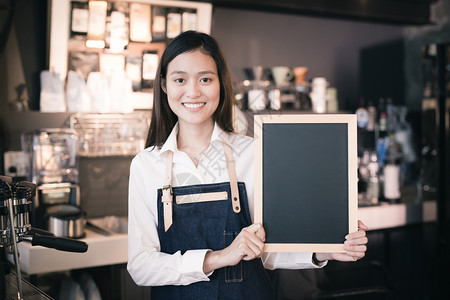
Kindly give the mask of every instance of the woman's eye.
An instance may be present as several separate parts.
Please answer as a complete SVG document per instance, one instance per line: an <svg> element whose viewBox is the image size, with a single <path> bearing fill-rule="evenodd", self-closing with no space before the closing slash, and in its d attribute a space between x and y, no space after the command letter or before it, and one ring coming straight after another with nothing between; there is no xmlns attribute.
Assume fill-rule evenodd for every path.
<svg viewBox="0 0 450 300"><path fill-rule="evenodd" d="M206 83L211 81L211 79L209 78L203 78L199 80L201 81L199 82Z"/></svg>
<svg viewBox="0 0 450 300"><path fill-rule="evenodd" d="M176 83L183 83L184 81L184 79L180 78L178 78L174 80Z"/></svg>

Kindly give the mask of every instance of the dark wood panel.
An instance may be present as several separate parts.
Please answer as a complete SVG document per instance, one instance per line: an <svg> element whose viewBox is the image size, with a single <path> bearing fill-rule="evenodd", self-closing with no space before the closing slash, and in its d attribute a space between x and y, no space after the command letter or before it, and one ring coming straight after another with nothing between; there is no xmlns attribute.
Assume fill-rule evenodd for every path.
<svg viewBox="0 0 450 300"><path fill-rule="evenodd" d="M249 9L277 12L318 16L370 21L397 24L426 24L430 22L430 7L432 0L367 0L363 1L357 0L341 0L337 1L333 0L205 0L217 7L223 7Z"/></svg>

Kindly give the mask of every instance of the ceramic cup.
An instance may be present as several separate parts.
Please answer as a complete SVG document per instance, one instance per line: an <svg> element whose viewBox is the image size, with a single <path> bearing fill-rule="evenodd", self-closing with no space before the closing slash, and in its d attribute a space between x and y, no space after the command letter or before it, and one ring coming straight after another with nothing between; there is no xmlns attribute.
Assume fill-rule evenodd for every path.
<svg viewBox="0 0 450 300"><path fill-rule="evenodd" d="M294 78L294 73L292 69L292 68L285 66L276 66L271 68L272 74L274 80L276 85L279 86L288 85L290 81Z"/></svg>
<svg viewBox="0 0 450 300"><path fill-rule="evenodd" d="M296 67L292 70L294 70L295 78L296 83L300 84L304 84L306 82L305 79L306 75L308 71L308 68L306 67Z"/></svg>
<svg viewBox="0 0 450 300"><path fill-rule="evenodd" d="M313 79L312 84L312 92L310 93L310 97L312 101L312 108L314 112L319 113L325 113L326 111L326 96L328 83L325 78L321 77L317 77Z"/></svg>
<svg viewBox="0 0 450 300"><path fill-rule="evenodd" d="M248 91L248 106L250 110L254 111L258 111L263 110L266 108L267 104L267 96L265 90L255 89L253 90Z"/></svg>
<svg viewBox="0 0 450 300"><path fill-rule="evenodd" d="M244 68L244 73L248 80L252 80L261 81L268 80L270 76L270 71L269 69L262 66L253 66L255 67L248 68Z"/></svg>

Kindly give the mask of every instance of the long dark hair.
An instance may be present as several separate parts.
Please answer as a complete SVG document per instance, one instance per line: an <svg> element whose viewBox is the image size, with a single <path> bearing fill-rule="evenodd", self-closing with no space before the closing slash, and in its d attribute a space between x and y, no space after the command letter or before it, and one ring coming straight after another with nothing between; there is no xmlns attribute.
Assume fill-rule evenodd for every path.
<svg viewBox="0 0 450 300"><path fill-rule="evenodd" d="M178 36L170 42L163 53L158 67L154 84L154 93L153 106L150 126L146 143L146 147L154 146L161 147L166 141L178 119L169 106L167 96L162 89L160 81L165 80L168 66L171 61L176 57L181 54L199 49L204 53L212 57L216 63L220 84L220 99L218 107L213 115L213 119L225 132L234 132L232 122L232 109L234 101L233 89L230 75L227 64L216 40L207 34L194 31L186 31Z"/></svg>

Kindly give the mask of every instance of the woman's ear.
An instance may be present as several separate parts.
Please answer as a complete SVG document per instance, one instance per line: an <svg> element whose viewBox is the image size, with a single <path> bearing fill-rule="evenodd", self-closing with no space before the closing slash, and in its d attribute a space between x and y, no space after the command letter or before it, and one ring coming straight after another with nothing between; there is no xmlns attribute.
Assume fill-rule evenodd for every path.
<svg viewBox="0 0 450 300"><path fill-rule="evenodd" d="M166 84L166 80L162 78L161 79L160 83L161 82L160 86L161 84L161 88L166 95L167 93Z"/></svg>

